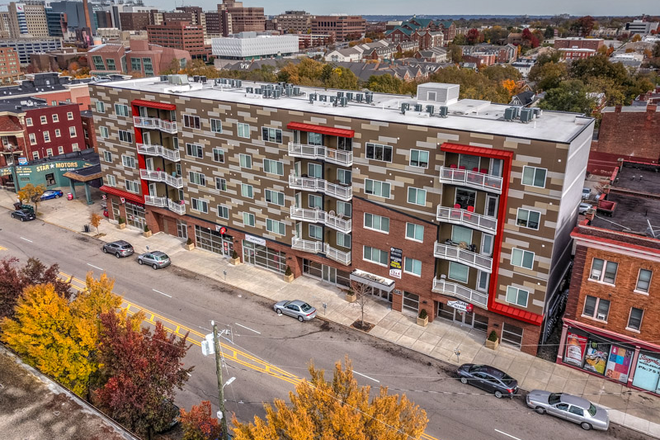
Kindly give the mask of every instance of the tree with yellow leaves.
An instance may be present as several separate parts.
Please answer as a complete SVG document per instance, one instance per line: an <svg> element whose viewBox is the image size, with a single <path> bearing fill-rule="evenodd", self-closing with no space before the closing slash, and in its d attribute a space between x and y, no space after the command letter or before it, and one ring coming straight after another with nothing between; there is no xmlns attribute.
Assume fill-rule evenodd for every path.
<svg viewBox="0 0 660 440"><path fill-rule="evenodd" d="M303 382L296 386L296 394L290 393L291 405L287 405L283 400L276 399L272 405L265 404L266 420L255 417L254 424L243 424L234 419L234 440L277 440L283 438L294 440L333 440L338 438L354 440L397 440L420 439L428 422L426 412L407 399L405 395L389 395L386 387L381 387L377 396L370 400L370 386L359 387L353 375L351 363L347 358L343 369L340 361L336 363L333 380L329 382L324 379L324 370L317 370L312 363L309 368L311 380Z"/></svg>
<svg viewBox="0 0 660 440"><path fill-rule="evenodd" d="M34 207L35 215L37 212L37 206L40 199L46 189L44 185L39 185L35 186L31 184L26 184L22 189L18 191L17 197L21 202L34 203Z"/></svg>

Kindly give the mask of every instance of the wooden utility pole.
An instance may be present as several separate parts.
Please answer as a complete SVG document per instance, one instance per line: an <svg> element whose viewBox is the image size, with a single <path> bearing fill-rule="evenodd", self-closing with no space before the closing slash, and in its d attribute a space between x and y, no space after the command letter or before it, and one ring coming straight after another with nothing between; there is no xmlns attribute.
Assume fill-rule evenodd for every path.
<svg viewBox="0 0 660 440"><path fill-rule="evenodd" d="M229 436L226 416L225 411L222 370L222 360L220 342L218 336L217 327L214 321L212 321L213 334L216 364L217 379L219 394L219 406L221 418L221 422L222 436L223 440L229 440Z"/></svg>

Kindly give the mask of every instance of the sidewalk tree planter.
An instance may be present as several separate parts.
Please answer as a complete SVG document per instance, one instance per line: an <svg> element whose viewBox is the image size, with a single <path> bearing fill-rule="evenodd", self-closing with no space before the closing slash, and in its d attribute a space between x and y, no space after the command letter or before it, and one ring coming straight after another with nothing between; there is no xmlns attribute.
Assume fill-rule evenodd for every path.
<svg viewBox="0 0 660 440"><path fill-rule="evenodd" d="M346 292L346 299L349 303L353 303L357 301L357 296L356 292L351 289Z"/></svg>
<svg viewBox="0 0 660 440"><path fill-rule="evenodd" d="M290 267L287 265L284 275L284 280L288 283L289 283L293 282L294 278L294 275Z"/></svg>
<svg viewBox="0 0 660 440"><path fill-rule="evenodd" d="M421 309L417 318L417 324L421 326L426 327L428 324L428 314L426 310L427 309Z"/></svg>
<svg viewBox="0 0 660 440"><path fill-rule="evenodd" d="M498 348L499 344L499 338L496 333L495 330L492 330L487 339L485 343L486 347L490 349L495 350Z"/></svg>
<svg viewBox="0 0 660 440"><path fill-rule="evenodd" d="M126 227L126 222L124 218L120 216L119 218L118 216L118 226L116 226L120 229L125 229Z"/></svg>
<svg viewBox="0 0 660 440"><path fill-rule="evenodd" d="M152 236L152 232L147 225L145 225L144 230L143 236L147 238Z"/></svg>
<svg viewBox="0 0 660 440"><path fill-rule="evenodd" d="M235 265L239 265L241 262L238 254L236 250L233 250L232 255L230 260L230 264Z"/></svg>
<svg viewBox="0 0 660 440"><path fill-rule="evenodd" d="M184 244L185 249L190 251L194 249L195 246L194 243L191 238L188 238L188 239L185 245Z"/></svg>

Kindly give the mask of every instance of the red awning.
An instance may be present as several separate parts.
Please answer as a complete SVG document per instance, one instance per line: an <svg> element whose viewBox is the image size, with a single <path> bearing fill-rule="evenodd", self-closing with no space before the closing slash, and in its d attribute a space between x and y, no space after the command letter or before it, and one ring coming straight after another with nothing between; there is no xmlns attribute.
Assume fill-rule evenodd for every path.
<svg viewBox="0 0 660 440"><path fill-rule="evenodd" d="M343 129L316 125L296 122L292 122L286 125L288 129L297 130L322 134L341 137L352 138L354 137L354 130Z"/></svg>
<svg viewBox="0 0 660 440"><path fill-rule="evenodd" d="M506 316L512 317L521 321L532 324L540 327L543 321L543 316L530 312L513 307L497 302L493 302L493 303L489 310Z"/></svg>
<svg viewBox="0 0 660 440"><path fill-rule="evenodd" d="M144 200L141 196L128 192L104 185L98 188L103 192L120 197L122 197L130 201L141 204L144 204Z"/></svg>
<svg viewBox="0 0 660 440"><path fill-rule="evenodd" d="M142 100L133 100L131 103L132 105L145 107L158 109L165 110L175 110L176 106L173 104L157 102Z"/></svg>
<svg viewBox="0 0 660 440"><path fill-rule="evenodd" d="M441 147L441 151L464 154L492 158L501 158L501 159L513 157L513 152L495 149L480 147L449 143L443 143Z"/></svg>

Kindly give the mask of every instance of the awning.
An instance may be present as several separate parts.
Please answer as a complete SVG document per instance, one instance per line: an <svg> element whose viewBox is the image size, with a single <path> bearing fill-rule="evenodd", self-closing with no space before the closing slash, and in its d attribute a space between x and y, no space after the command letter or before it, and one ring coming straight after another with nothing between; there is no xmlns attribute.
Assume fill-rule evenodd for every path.
<svg viewBox="0 0 660 440"><path fill-rule="evenodd" d="M506 316L513 317L521 321L538 326L541 326L543 319L542 315L537 314L493 301L491 307L490 305L489 310Z"/></svg>
<svg viewBox="0 0 660 440"><path fill-rule="evenodd" d="M103 192L120 197L122 197L130 201L141 204L144 204L144 200L141 196L125 191L120 190L109 186L103 185L99 189Z"/></svg>
<svg viewBox="0 0 660 440"><path fill-rule="evenodd" d="M395 281L390 279L356 269L350 274L350 280L388 292L388 293L394 290L395 286Z"/></svg>
<svg viewBox="0 0 660 440"><path fill-rule="evenodd" d="M317 133L322 134L341 137L352 138L354 137L354 130L343 129L316 125L296 122L292 122L287 124L287 128L294 130Z"/></svg>
<svg viewBox="0 0 660 440"><path fill-rule="evenodd" d="M566 318L563 318L564 323L569 325L571 327L580 329L584 331L592 333L602 337L608 338L615 342L627 343L627 344L639 346L645 349L653 351L660 352L660 345L655 344L632 337L620 334L603 329L587 324Z"/></svg>
<svg viewBox="0 0 660 440"><path fill-rule="evenodd" d="M490 158L497 158L504 159L513 157L513 152L495 149L450 143L443 143L441 146L441 151L485 157Z"/></svg>
<svg viewBox="0 0 660 440"><path fill-rule="evenodd" d="M175 110L176 106L173 104L157 102L150 101L144 100L133 100L131 103L132 105L145 107L158 109L165 110Z"/></svg>

